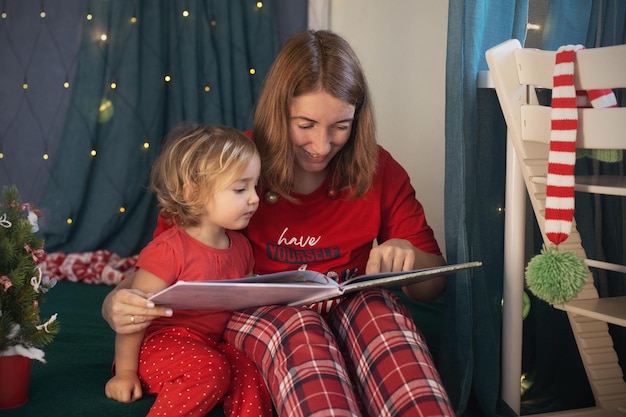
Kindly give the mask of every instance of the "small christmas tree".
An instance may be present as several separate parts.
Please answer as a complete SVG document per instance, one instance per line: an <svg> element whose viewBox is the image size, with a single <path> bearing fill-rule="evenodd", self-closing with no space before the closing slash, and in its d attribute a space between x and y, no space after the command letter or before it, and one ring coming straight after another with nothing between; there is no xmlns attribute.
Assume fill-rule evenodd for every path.
<svg viewBox="0 0 626 417"><path fill-rule="evenodd" d="M21 355L45 362L42 347L51 342L59 330L59 324L54 313L45 323L40 320L40 307L44 300L45 293L55 285L55 280L50 281L47 277L42 277L41 269L37 267L37 261L43 254L43 240L35 234L38 230L37 219L37 211L32 209L29 204L21 204L18 189L14 186L4 186L0 203L0 356Z"/></svg>

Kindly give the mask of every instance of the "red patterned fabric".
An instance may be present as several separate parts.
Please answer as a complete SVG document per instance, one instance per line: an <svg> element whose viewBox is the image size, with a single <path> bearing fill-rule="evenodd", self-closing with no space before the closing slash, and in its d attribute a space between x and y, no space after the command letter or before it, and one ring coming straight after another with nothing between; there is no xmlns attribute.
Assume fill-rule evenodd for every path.
<svg viewBox="0 0 626 417"><path fill-rule="evenodd" d="M394 294L382 289L371 289L349 296L324 319L314 310L304 307L263 307L234 313L224 335L225 340L244 352L256 363L268 384L279 416L302 417L339 415L344 416L407 417L450 417L455 415L422 335L418 332L408 312Z"/></svg>
<svg viewBox="0 0 626 417"><path fill-rule="evenodd" d="M66 280L95 284L115 285L124 279L126 275L132 272L138 257L134 256L123 258L112 252L104 250L97 250L99 251L67 254L63 252L54 252L44 254L39 260L38 265L42 270L42 275L51 279Z"/></svg>
<svg viewBox="0 0 626 417"><path fill-rule="evenodd" d="M225 417L272 417L271 401L265 385L255 365L245 356L227 343L214 341L206 336L183 327L174 327L161 331L143 342L139 359L139 373L145 393L158 395L147 417L168 416L204 417L218 402L222 402Z"/></svg>

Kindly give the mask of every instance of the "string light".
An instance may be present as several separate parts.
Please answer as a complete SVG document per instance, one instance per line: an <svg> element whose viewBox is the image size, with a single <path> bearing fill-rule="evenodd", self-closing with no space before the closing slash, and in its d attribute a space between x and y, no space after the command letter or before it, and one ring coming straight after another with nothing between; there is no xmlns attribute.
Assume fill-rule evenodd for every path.
<svg viewBox="0 0 626 417"><path fill-rule="evenodd" d="M527 29L532 30L541 30L541 25L532 23L528 23L527 25Z"/></svg>
<svg viewBox="0 0 626 417"><path fill-rule="evenodd" d="M112 102L108 99L103 99L99 108L101 119L105 112L107 116L111 117L113 108ZM98 36L98 40L102 42L108 42L108 34L102 33ZM86 12L85 19L91 23L94 19L94 15L90 12ZM93 147L89 152L89 156L94 159L99 152ZM142 143L142 148L146 150L150 149L151 145L148 139ZM191 17L190 10L186 9L182 11L182 15L185 19ZM0 19L8 19L8 13L4 9L0 14ZM41 9L39 15L41 19L47 19L47 12ZM65 221L67 225L73 225L74 219L69 215ZM123 214L127 211L126 206L122 205L118 207L118 212ZM138 20L137 16L132 15L129 20L131 24L136 24ZM70 89L71 83L66 79L62 84L65 89ZM202 87L205 93L210 93L213 87L206 85ZM172 76L169 74L165 74L164 77L165 82L168 83L172 81ZM256 1L257 10L263 8L265 4L261 1ZM29 90L29 85L25 79L22 85L23 90ZM42 155L42 160L49 160L50 156L46 151ZM218 22L214 19L209 22L210 27L216 27ZM117 89L117 83L111 80L110 87L113 90ZM249 75L256 75L256 68L249 68ZM5 159L5 154L0 151L0 159Z"/></svg>
<svg viewBox="0 0 626 417"><path fill-rule="evenodd" d="M101 101L99 108L98 123L105 123L109 121L113 117L114 113L114 109L113 104L110 99L104 98Z"/></svg>

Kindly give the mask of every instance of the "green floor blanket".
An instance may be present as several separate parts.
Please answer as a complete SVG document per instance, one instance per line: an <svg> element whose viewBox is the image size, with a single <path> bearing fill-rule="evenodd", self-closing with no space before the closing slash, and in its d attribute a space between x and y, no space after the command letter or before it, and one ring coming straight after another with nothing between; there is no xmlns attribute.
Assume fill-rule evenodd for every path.
<svg viewBox="0 0 626 417"><path fill-rule="evenodd" d="M101 303L107 293L111 290L111 286L60 281L47 295L46 302L42 307L44 316L56 312L62 327L60 332L52 343L45 348L47 364L34 361L32 365L28 404L11 410L0 410L0 417L24 416L69 417L105 417L145 416L153 402L153 397L145 397L133 404L121 404L104 396L104 386L109 377L114 348L114 333L102 318L100 313ZM437 353L437 344L431 342L439 340L441 309L440 303L429 304L410 303L411 310L430 343L433 353ZM214 417L223 417L223 411L218 407L207 416Z"/></svg>
<svg viewBox="0 0 626 417"><path fill-rule="evenodd" d="M45 348L47 364L43 364L34 360L32 365L28 404L18 408L0 411L0 416L99 417L145 416L153 402L153 397L145 397L135 403L123 404L107 398L104 394L104 386L110 375L114 344L114 333L100 315L100 307L105 295L111 290L110 286L60 281L48 294L43 309L47 314L57 312L61 326L61 330L53 342ZM223 416L222 410L213 410L211 417Z"/></svg>

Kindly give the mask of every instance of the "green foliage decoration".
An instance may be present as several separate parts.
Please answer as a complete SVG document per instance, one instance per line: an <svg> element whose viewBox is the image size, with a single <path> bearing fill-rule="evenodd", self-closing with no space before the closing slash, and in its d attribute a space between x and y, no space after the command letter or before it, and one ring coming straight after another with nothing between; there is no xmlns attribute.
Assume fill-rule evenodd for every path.
<svg viewBox="0 0 626 417"><path fill-rule="evenodd" d="M37 261L43 254L44 241L36 233L38 229L37 221L38 211L27 204L21 204L19 192L15 186L4 186L0 203L0 356L16 354L25 356L45 362L42 347L52 342L60 327L55 314L43 322L40 316L40 309L47 293L57 281L42 277L41 269L37 266Z"/></svg>

